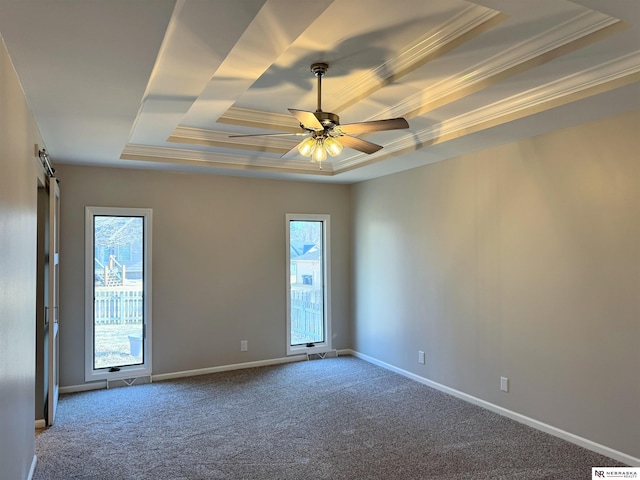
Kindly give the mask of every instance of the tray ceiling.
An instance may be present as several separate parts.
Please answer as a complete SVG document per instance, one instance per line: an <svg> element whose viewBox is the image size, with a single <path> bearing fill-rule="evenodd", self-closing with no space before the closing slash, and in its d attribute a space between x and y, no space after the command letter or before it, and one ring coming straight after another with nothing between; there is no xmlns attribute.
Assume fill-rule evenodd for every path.
<svg viewBox="0 0 640 480"><path fill-rule="evenodd" d="M73 0L0 2L0 30L49 152L55 163L81 164L339 182L359 181L640 107L640 8L631 0L485 0L472 2L459 0L335 0L331 1L269 0L218 1L114 0L107 2L78 2ZM308 67L317 61L330 64L322 85L322 110L339 114L342 124L400 116L407 118L410 129L371 133L366 138L385 147L371 156L349 149L323 163L322 171L305 157L280 158L300 141L300 136L228 138L232 135L301 131L296 119L286 109L316 110L316 80Z"/></svg>

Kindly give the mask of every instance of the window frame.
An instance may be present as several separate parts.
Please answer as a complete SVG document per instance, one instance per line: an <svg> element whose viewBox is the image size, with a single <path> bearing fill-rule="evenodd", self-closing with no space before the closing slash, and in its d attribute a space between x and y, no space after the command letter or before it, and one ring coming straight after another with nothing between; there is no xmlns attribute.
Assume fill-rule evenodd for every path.
<svg viewBox="0 0 640 480"><path fill-rule="evenodd" d="M331 290L330 286L331 282L330 267L331 263L330 258L330 214L285 214L286 263L286 356L294 355L320 353L332 351L331 322ZM323 263L322 267L323 277L323 311L324 333L324 342L319 343L315 343L313 347L308 347L305 345L291 345L291 267L290 246L291 242L290 233L290 221L299 221L322 222L322 253Z"/></svg>
<svg viewBox="0 0 640 480"><path fill-rule="evenodd" d="M152 230L152 208L130 208L85 206L85 381L90 382L103 380L107 381L147 376L151 376L152 372ZM143 218L143 320L143 362L139 364L126 366L119 366L119 371L110 372L108 367L98 369L94 369L94 269L94 216L130 216Z"/></svg>

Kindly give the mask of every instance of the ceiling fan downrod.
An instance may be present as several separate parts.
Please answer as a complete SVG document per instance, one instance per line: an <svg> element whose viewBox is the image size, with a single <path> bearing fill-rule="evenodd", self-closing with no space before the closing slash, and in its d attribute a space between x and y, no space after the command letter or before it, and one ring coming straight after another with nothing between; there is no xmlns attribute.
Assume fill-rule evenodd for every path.
<svg viewBox="0 0 640 480"><path fill-rule="evenodd" d="M322 90L322 78L330 67L325 63L313 63L310 68L311 72L318 78L317 87L317 108L315 112L315 117L320 123L324 129L324 131L320 130L319 132L317 129L313 136L323 135L321 136L326 136L328 131L339 124L339 116L333 113L323 111L321 106ZM305 122L301 122L301 127L306 128L303 124Z"/></svg>
<svg viewBox="0 0 640 480"><path fill-rule="evenodd" d="M324 63L315 63L311 65L311 72L318 78L317 87L317 107L316 112L322 112L321 105L321 89L322 91L321 82L322 77L328 69L328 64Z"/></svg>

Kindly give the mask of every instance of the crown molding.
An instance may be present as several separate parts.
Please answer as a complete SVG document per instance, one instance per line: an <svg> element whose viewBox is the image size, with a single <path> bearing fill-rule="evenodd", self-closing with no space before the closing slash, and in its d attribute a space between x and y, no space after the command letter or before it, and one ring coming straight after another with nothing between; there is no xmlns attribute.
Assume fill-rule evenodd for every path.
<svg viewBox="0 0 640 480"><path fill-rule="evenodd" d="M264 137L249 137L229 138L234 133L228 132L216 131L191 127L177 127L167 140L169 142L187 144L193 144L212 147L237 149L273 153L283 155L293 148L299 142L293 135L289 140L285 137L276 137L272 136ZM300 127L297 133L300 133Z"/></svg>
<svg viewBox="0 0 640 480"><path fill-rule="evenodd" d="M404 48L399 55L376 67L365 72L355 81L345 85L339 91L332 95L331 102L336 106L333 111L339 112L369 96L378 90L404 76L450 50L470 40L477 35L493 27L509 17L500 12L476 5L471 5L440 26L435 33L431 32Z"/></svg>
<svg viewBox="0 0 640 480"><path fill-rule="evenodd" d="M583 13L491 57L439 81L412 95L403 102L378 113L371 120L382 118L401 116L413 118L500 82L511 76L525 71L553 59L581 48L599 39L604 35L610 35L628 27L628 25L618 19L593 11Z"/></svg>
<svg viewBox="0 0 640 480"><path fill-rule="evenodd" d="M289 173L302 173L306 174L330 176L334 174L332 162L324 162L321 171L317 164L313 164L308 161L274 158L268 158L260 156L236 155L225 153L216 153L198 150L183 149L129 144L124 149L120 157L121 160L134 160L175 164L180 165L191 165L250 170L268 170Z"/></svg>
<svg viewBox="0 0 640 480"><path fill-rule="evenodd" d="M640 81L640 50L623 56L598 66L587 69L538 87L520 93L442 122L436 123L427 128L386 144L384 150L374 156L359 154L333 162L334 172L338 173L348 170L407 151L412 151L430 145L441 143L537 113L581 99L617 88L624 85Z"/></svg>
<svg viewBox="0 0 640 480"><path fill-rule="evenodd" d="M236 107L230 107L217 121L217 123L236 125L271 130L275 130L290 133L297 133L301 131L299 123L292 115L261 111Z"/></svg>
<svg viewBox="0 0 640 480"><path fill-rule="evenodd" d="M422 141L431 141L439 136L448 136L455 132L467 130L474 130L475 125L486 124L494 125L504 123L501 119L513 120L514 114L533 110L541 111L568 103L598 93L619 87L626 83L637 81L640 73L640 50L601 65L584 70L542 86L531 89L440 123L418 133L418 138ZM598 89L601 85L605 88Z"/></svg>

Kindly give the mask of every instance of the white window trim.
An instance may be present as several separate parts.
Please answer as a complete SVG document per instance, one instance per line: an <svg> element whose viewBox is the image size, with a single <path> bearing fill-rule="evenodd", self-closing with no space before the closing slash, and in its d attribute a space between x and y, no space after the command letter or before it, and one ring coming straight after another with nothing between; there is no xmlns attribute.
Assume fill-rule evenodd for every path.
<svg viewBox="0 0 640 480"><path fill-rule="evenodd" d="M146 376L150 376L152 372L152 324L151 320L152 290L151 286L152 278L152 209L144 208L126 208L86 206L85 211L85 381L90 382L102 380L115 380ZM118 216L136 216L143 217L144 239L144 288L143 292L144 304L144 335L143 342L144 362L138 365L118 367L120 370L116 372L110 372L106 369L93 370L94 348L93 338L94 306L93 296L94 292L94 226L93 219L95 215Z"/></svg>
<svg viewBox="0 0 640 480"><path fill-rule="evenodd" d="M330 258L330 215L326 214L286 214L285 230L286 248L286 355L294 355L320 353L327 352L332 350L331 341L331 308L330 267L331 263ZM290 221L323 221L323 276L324 302L323 306L324 324L324 335L325 341L321 343L316 343L313 347L299 346L291 346L291 301L290 278Z"/></svg>

